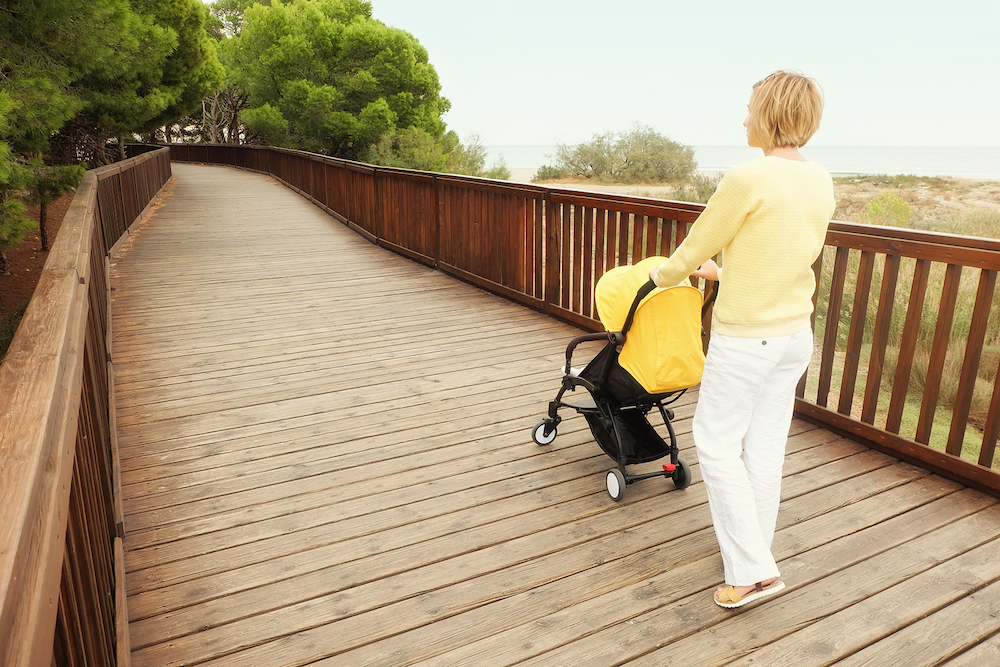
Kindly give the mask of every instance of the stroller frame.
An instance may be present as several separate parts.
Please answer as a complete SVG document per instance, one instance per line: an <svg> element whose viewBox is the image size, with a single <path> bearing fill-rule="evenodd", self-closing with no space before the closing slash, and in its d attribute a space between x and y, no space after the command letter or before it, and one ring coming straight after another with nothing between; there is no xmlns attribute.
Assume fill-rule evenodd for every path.
<svg viewBox="0 0 1000 667"><path fill-rule="evenodd" d="M598 436L598 441L607 454L616 461L618 466L608 471L606 479L608 493L614 501L620 501L624 496L626 486L641 480L656 477L670 477L679 490L691 485L691 469L679 456L676 434L672 424L674 411L666 407L680 398L687 389L660 394L644 394L632 402L621 402L602 389L607 384L640 303L656 287L651 279L637 293L621 331L586 334L573 338L566 348L566 361L560 389L554 400L549 403L547 416L531 430L534 443L542 446L550 444L556 439L558 425L563 421L558 410L567 408L587 417L596 438L599 431L595 424L601 424L616 446L615 456ZM608 345L588 365L587 369L604 354L603 364L597 383L572 373L572 357L575 350L582 342L606 340ZM635 433L627 434L623 431L628 430L625 417L635 427L640 417L646 431L637 435L654 441L655 449L636 458L635 452L627 452L626 436L635 437ZM627 465L653 461L667 456L670 462L662 466L662 470L639 474L628 473ZM668 441L664 441L644 417L654 408L658 409L668 432ZM591 395L589 399L573 402L562 400L567 391L574 391L581 386ZM702 306L702 318L717 295L717 282Z"/></svg>

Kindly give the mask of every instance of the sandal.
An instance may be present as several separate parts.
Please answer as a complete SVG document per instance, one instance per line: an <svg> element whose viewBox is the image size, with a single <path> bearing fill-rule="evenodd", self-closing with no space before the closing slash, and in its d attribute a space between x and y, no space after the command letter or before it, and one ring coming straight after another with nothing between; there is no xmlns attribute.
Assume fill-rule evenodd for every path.
<svg viewBox="0 0 1000 667"><path fill-rule="evenodd" d="M765 586L760 582L756 583L754 589L742 597L736 594L735 587L730 585L721 592L717 592L713 597L714 601L720 606L726 608L736 608L777 593L785 588L785 584L781 580L776 580Z"/></svg>

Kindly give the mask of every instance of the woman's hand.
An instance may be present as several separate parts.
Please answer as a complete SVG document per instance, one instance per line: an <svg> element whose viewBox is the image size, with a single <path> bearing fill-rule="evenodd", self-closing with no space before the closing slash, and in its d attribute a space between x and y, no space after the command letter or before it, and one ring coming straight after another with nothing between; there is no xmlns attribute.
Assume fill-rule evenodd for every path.
<svg viewBox="0 0 1000 667"><path fill-rule="evenodd" d="M718 281L719 273L719 267L713 259L708 259L691 274L693 277L700 278L712 281Z"/></svg>

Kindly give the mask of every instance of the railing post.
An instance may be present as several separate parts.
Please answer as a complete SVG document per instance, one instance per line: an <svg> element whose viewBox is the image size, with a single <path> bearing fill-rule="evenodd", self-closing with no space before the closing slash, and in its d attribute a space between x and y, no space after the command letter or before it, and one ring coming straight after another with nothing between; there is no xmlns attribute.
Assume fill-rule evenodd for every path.
<svg viewBox="0 0 1000 667"><path fill-rule="evenodd" d="M552 190L547 190L544 195L543 224L545 243L544 278L544 311L550 315L552 311L551 306L558 304L560 290L561 254L560 239L557 209L558 205L552 202Z"/></svg>
<svg viewBox="0 0 1000 667"><path fill-rule="evenodd" d="M433 256L435 269L439 266L440 260L442 237L443 203L440 192L440 183L436 174L433 178L434 212L434 219L435 223Z"/></svg>
<svg viewBox="0 0 1000 667"><path fill-rule="evenodd" d="M382 238L384 233L382 215L383 208L380 169L374 168L372 174L373 186L373 195L375 211L371 230L377 244L378 240Z"/></svg>

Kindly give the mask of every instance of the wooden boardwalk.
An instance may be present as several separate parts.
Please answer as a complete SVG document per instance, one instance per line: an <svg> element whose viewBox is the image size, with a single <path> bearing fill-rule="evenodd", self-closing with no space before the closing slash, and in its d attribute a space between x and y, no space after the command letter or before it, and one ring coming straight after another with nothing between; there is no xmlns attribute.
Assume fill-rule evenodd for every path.
<svg viewBox="0 0 1000 667"><path fill-rule="evenodd" d="M125 516L127 581L132 663L137 666L200 665L747 665L1000 665L1000 508L994 499L796 420L789 443L775 551L789 590L766 603L740 611L724 611L710 601L722 569L689 430L695 393L682 398L676 423L695 482L682 492L660 478L636 483L617 504L605 492L604 475L611 466L580 417L566 417L552 446L537 447L529 436L558 387L565 345L579 331L371 245L293 192L264 176L224 168L175 164L172 192L113 258L113 356Z"/></svg>

